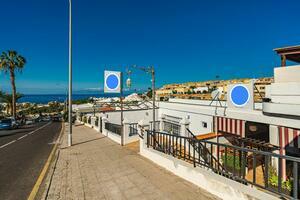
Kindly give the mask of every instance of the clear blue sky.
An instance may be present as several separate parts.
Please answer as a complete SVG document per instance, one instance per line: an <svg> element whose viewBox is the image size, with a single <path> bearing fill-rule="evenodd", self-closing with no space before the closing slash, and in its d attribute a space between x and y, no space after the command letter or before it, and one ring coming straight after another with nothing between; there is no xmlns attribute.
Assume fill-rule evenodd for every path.
<svg viewBox="0 0 300 200"><path fill-rule="evenodd" d="M299 8L300 0L273 1L269 0L234 1L216 0L207 1L173 0L73 0L74 91L103 87L103 72L105 68L119 70L123 66L134 64L143 65L155 65L157 73L157 84L160 86L167 83L205 80L214 79L216 75L220 75L221 79L244 77L251 77L272 76L274 67L280 64L279 59L272 50L277 47L300 44ZM68 77L68 0L63 0L1 0L1 15L0 51L14 49L27 58L27 63L22 74L17 74L17 89L21 92L29 94L36 93L65 93ZM142 73L137 73L132 77L134 88L147 87L150 83L150 78ZM0 88L9 92L10 88L8 77L2 73L0 77Z"/></svg>

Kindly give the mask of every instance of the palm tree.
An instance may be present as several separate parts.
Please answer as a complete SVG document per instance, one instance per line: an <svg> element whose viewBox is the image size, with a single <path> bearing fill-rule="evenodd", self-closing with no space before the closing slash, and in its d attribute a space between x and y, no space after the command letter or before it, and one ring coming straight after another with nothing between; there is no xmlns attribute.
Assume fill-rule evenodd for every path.
<svg viewBox="0 0 300 200"><path fill-rule="evenodd" d="M26 62L25 58L18 54L17 52L12 50L8 50L7 52L3 52L1 56L0 57L0 70L2 70L6 73L9 73L10 77L11 84L12 88L12 113L13 117L16 117L16 104L17 96L15 81L15 70L20 71L22 71L23 68L26 63Z"/></svg>
<svg viewBox="0 0 300 200"><path fill-rule="evenodd" d="M4 94L1 90L0 92L0 103L4 102L3 101L3 100L2 98ZM1 118L2 111L4 108L2 104L1 103L0 106L0 120Z"/></svg>
<svg viewBox="0 0 300 200"><path fill-rule="evenodd" d="M7 103L6 104L6 110L7 114L14 114L12 113L13 111L13 104L12 100L13 98L12 96L14 95L3 93L4 92L0 92L0 96L1 102ZM16 93L16 100L17 100L23 97L25 95L19 94L21 93Z"/></svg>

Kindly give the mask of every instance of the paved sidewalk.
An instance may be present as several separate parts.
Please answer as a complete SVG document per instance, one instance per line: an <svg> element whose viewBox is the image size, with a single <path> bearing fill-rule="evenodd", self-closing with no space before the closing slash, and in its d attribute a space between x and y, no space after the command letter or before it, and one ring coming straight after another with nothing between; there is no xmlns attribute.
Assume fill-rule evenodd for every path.
<svg viewBox="0 0 300 200"><path fill-rule="evenodd" d="M63 199L61 200L76 199L135 199L139 200L146 199L176 199L180 200L189 199L216 199L213 195L182 179L163 169L154 163L141 156L129 148L120 146L104 136L90 128L83 126L76 126L73 130L73 140L74 146L67 148L67 133L64 134L56 167L53 176L47 199L53 200Z"/></svg>

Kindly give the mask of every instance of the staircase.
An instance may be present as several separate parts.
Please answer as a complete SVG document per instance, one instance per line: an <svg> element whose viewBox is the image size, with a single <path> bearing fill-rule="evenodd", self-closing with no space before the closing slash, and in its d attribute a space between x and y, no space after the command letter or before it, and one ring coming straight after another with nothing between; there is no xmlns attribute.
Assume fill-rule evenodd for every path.
<svg viewBox="0 0 300 200"><path fill-rule="evenodd" d="M218 160L208 148L200 142L195 142L197 143L191 143L191 144L196 151L204 161L208 167L210 167L215 171L225 172L225 169L222 163L221 164ZM196 136L187 128L187 130L189 134L194 140L198 140Z"/></svg>

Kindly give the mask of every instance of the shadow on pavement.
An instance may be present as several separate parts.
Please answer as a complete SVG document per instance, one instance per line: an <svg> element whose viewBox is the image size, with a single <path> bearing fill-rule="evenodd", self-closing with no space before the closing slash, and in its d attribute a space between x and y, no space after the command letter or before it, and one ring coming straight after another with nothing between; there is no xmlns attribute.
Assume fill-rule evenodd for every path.
<svg viewBox="0 0 300 200"><path fill-rule="evenodd" d="M105 138L107 137L105 136L98 138L85 141L73 144L72 146L75 146L87 143L91 142ZM69 147L64 147L60 149L65 149Z"/></svg>

